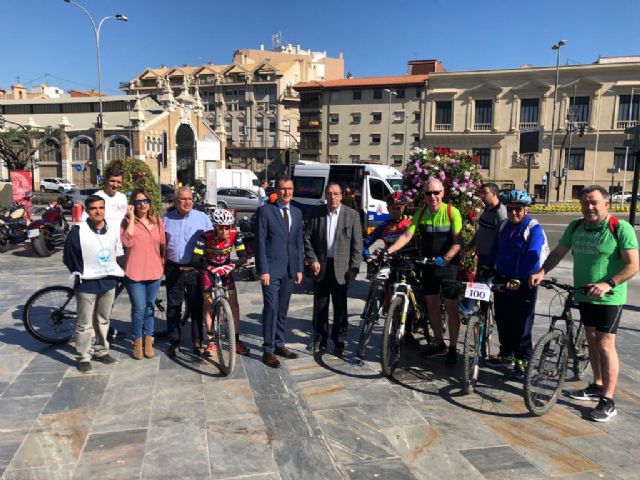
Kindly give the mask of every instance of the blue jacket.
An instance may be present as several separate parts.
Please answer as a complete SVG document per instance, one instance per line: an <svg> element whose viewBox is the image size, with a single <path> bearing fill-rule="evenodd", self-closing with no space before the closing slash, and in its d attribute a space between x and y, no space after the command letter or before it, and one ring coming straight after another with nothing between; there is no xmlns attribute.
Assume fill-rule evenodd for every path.
<svg viewBox="0 0 640 480"><path fill-rule="evenodd" d="M290 204L289 209L291 224L290 232L286 231L282 212L277 203L267 204L257 209L256 236L254 245L257 271L259 275L267 273L274 278L295 278L297 272L303 272L304 266L304 241L303 237L304 227L301 210Z"/></svg>
<svg viewBox="0 0 640 480"><path fill-rule="evenodd" d="M529 276L539 270L544 259L540 260L543 253L543 248L546 248L546 239L543 229L537 221L526 215L520 224L514 224L506 220L501 223L490 255L490 265L494 266L497 274L508 279L518 279L522 282L526 282Z"/></svg>

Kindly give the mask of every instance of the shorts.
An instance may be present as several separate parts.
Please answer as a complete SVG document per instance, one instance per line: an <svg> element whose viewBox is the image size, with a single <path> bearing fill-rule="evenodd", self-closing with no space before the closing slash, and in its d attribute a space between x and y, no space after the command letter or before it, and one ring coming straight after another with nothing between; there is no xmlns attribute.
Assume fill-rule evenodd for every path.
<svg viewBox="0 0 640 480"><path fill-rule="evenodd" d="M211 294L210 290L214 283L214 275L207 271L201 271L201 279L203 295L204 299L211 299ZM236 291L235 282L231 274L226 274L222 279L222 286L226 289L228 293Z"/></svg>
<svg viewBox="0 0 640 480"><path fill-rule="evenodd" d="M623 306L621 305L603 305L584 302L579 302L579 308L581 320L585 327L594 327L596 331L604 333L616 334L620 320Z"/></svg>
<svg viewBox="0 0 640 480"><path fill-rule="evenodd" d="M421 279L423 294L428 295L437 295L442 291L444 298L454 300L458 298L459 291L457 285L453 284L443 284L442 280L456 280L458 270L458 266L449 264L442 267L432 266L423 266L422 270Z"/></svg>

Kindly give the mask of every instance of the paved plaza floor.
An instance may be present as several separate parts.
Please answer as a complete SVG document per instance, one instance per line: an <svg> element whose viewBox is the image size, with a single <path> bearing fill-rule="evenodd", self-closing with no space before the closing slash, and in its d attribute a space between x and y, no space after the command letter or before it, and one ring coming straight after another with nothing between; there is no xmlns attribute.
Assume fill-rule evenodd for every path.
<svg viewBox="0 0 640 480"><path fill-rule="evenodd" d="M465 396L461 391L462 365L445 369L443 358L426 361L410 350L392 381L381 376L379 364L380 328L376 330L364 364L352 361L359 319L368 285L361 275L351 288L349 304L351 332L345 361L326 353L314 356L305 348L310 341L312 296L301 291L293 296L288 324L288 345L301 355L298 360L286 360L278 371L261 364L260 288L258 282L238 281L243 340L252 347L252 355L240 359L231 378L222 377L212 363L195 358L190 352L188 334L179 357L173 361L165 355L166 342L159 338L154 359L133 360L129 338L116 341L111 348L118 360L113 366L94 363L91 375L76 371L73 346L46 346L26 334L21 319L23 302L37 289L52 284L71 284L58 252L48 259L36 258L19 247L0 256L0 474L3 479L298 479L572 479L640 479L640 318L636 279L630 298L619 332L621 372L616 400L619 415L607 424L592 423L582 417L594 404L582 404L563 396L550 414L540 417L529 416L522 399L522 385L500 370L483 370L478 392ZM534 337L546 331L551 293L541 289ZM116 327L129 332L129 298L122 294L111 316ZM561 278L570 279L570 264L564 262L556 273ZM578 388L586 384L570 380L565 388Z"/></svg>

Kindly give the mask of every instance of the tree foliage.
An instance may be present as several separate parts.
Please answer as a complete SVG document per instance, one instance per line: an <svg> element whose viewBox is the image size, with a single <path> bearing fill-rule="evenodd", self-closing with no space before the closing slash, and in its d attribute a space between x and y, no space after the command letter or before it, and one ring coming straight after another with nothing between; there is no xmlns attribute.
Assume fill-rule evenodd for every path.
<svg viewBox="0 0 640 480"><path fill-rule="evenodd" d="M47 148L54 148L45 146L48 139L54 139L61 145L64 135L63 129L47 130L23 128L8 128L6 131L0 132L0 160L4 162L6 166L9 170L23 170L28 168L32 162L35 162L34 155L39 149L41 153L47 153Z"/></svg>
<svg viewBox="0 0 640 480"><path fill-rule="evenodd" d="M118 159L112 161L106 165L105 172L109 170L113 165L118 165L123 172L123 179L122 192L131 192L136 189L141 188L147 192L157 212L161 212L160 191L158 184L155 177L150 168L144 161L136 159Z"/></svg>

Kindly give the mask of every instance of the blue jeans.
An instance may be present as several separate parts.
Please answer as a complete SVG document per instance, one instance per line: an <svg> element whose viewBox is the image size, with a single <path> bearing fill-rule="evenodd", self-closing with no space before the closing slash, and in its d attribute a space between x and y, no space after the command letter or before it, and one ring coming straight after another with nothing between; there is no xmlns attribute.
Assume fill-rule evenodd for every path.
<svg viewBox="0 0 640 480"><path fill-rule="evenodd" d="M133 338L135 340L143 336L153 336L154 330L154 310L158 292L162 280L134 281L125 277L125 286L129 295L131 303L131 311Z"/></svg>

